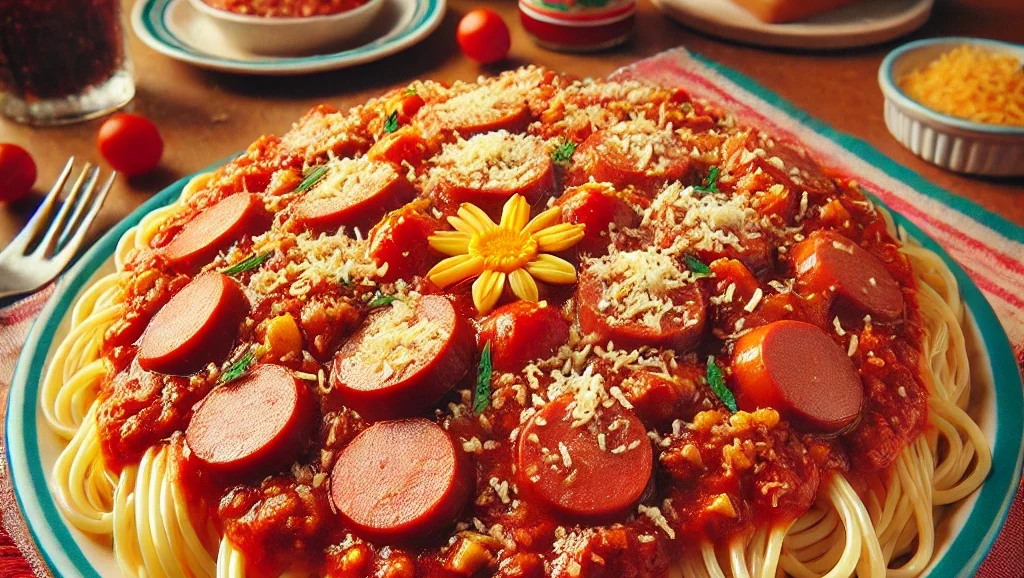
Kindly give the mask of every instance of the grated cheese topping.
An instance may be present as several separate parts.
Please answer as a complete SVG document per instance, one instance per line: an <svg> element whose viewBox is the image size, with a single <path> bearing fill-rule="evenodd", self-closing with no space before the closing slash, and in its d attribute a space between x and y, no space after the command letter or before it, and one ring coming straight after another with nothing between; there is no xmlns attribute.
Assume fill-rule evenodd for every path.
<svg viewBox="0 0 1024 578"><path fill-rule="evenodd" d="M341 282L356 283L367 282L385 274L388 265L378 266L368 254L369 242L348 237L341 233L316 235L308 231L296 235L274 230L254 239L254 254L277 250L283 246L288 247L284 252L284 265L271 267L265 265L256 271L249 280L249 288L264 296L286 289L288 294L295 297L304 298L314 286L324 282L335 283ZM280 257L273 257L273 261L278 261Z"/></svg>
<svg viewBox="0 0 1024 578"><path fill-rule="evenodd" d="M677 254L692 250L711 251L723 251L727 245L742 250L741 240L762 236L761 218L752 207L750 199L746 194L700 194L691 186L684 186L677 181L665 187L655 198L645 213L642 225L655 227L655 241L662 246L671 246L670 253Z"/></svg>
<svg viewBox="0 0 1024 578"><path fill-rule="evenodd" d="M501 189L505 190L518 188L542 178L551 169L545 142L533 135L512 134L501 130L446 144L439 155L435 158L434 165L428 172L429 190L441 182L483 190Z"/></svg>
<svg viewBox="0 0 1024 578"><path fill-rule="evenodd" d="M419 361L432 358L442 347L444 343L443 332L439 326L424 316L415 314L414 305L401 300L395 300L389 309L371 317L368 324L363 331L363 338L356 353L344 360L343 364L356 364L374 371L381 382L400 375Z"/></svg>
<svg viewBox="0 0 1024 578"><path fill-rule="evenodd" d="M599 311L608 315L611 323L638 323L648 327L658 328L667 314L682 323L698 323L697 318L691 318L688 303L676 303L669 295L674 291L692 283L695 279L690 271L679 266L674 258L653 248L644 250L617 252L598 258L587 259L584 264L585 269L598 277L602 285L602 296L598 306Z"/></svg>

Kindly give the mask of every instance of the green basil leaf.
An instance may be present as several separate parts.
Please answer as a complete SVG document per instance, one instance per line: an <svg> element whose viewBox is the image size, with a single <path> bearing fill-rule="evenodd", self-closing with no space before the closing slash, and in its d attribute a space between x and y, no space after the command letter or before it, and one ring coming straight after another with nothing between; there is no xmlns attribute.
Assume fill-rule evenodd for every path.
<svg viewBox="0 0 1024 578"><path fill-rule="evenodd" d="M693 190L708 193L715 193L719 192L717 184L720 174L720 169L716 166L712 166L709 170L708 176L702 183L702 185L695 186Z"/></svg>
<svg viewBox="0 0 1024 578"><path fill-rule="evenodd" d="M709 266L701 261L693 255L688 254L684 256L684 260L688 268L695 276L702 277L711 276L711 271Z"/></svg>
<svg viewBox="0 0 1024 578"><path fill-rule="evenodd" d="M399 126L398 117L398 111L394 110L387 118L384 127L384 131L387 133L393 133L397 130Z"/></svg>
<svg viewBox="0 0 1024 578"><path fill-rule="evenodd" d="M482 352L477 374L477 379L473 402L473 409L475 414L479 415L489 406L490 402L492 372L493 374L490 342L486 342Z"/></svg>
<svg viewBox="0 0 1024 578"><path fill-rule="evenodd" d="M376 297L369 302L368 305L369 308L377 308L389 305L397 299L397 297L393 295L385 295L381 294Z"/></svg>
<svg viewBox="0 0 1024 578"><path fill-rule="evenodd" d="M245 375L252 367L256 361L254 352L251 348L240 358L231 364L221 375L218 382L222 385L229 383Z"/></svg>
<svg viewBox="0 0 1024 578"><path fill-rule="evenodd" d="M730 411L737 412L737 407L735 398L732 392L726 386L721 369L718 365L713 356L709 356L707 363L707 369L706 376L709 386L716 395Z"/></svg>
<svg viewBox="0 0 1024 578"><path fill-rule="evenodd" d="M577 147L576 143L566 140L564 140L555 147L551 154L551 158L554 163L563 166L568 166Z"/></svg>
<svg viewBox="0 0 1024 578"><path fill-rule="evenodd" d="M253 255L234 265L221 269L220 272L229 276L234 276L246 271L259 267L273 255L274 251L268 251L263 253Z"/></svg>
<svg viewBox="0 0 1024 578"><path fill-rule="evenodd" d="M324 175L328 170L326 166L320 165L309 171L296 189L297 192L304 192L313 187Z"/></svg>

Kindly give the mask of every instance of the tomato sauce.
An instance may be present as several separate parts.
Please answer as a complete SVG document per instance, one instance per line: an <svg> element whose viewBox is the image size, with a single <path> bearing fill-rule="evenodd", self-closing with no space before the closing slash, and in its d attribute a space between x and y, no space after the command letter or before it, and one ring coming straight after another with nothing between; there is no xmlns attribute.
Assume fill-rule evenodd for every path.
<svg viewBox="0 0 1024 578"><path fill-rule="evenodd" d="M689 352L615 350L573 329L564 347L542 346L555 356L530 367L492 374L490 403L479 415L473 411L474 371L463 377L441 401L422 414L438 422L469 458L475 474L473 497L449 531L409 544L373 543L349 529L331 506L329 475L339 453L370 424L340 403L328 376L335 351L362 325L380 291L396 287L337 275L318 279L301 293L286 285L254 291L253 277L292 270L300 239L292 231L259 270L238 274L252 301L251 314L240 330L236 352L263 340L264 321L287 312L297 320L306 353L280 363L300 374L319 400L319 425L292 468L259 480L223 481L204 470L180 439L193 407L217 382L204 376L162 376L141 371L133 361L135 344L152 316L189 278L167 270L158 253L198 211L237 191L255 192L282 209L302 194L294 192L306 155L287 143L295 136L264 137L221 170L180 216L168 221L147 250L132 256L125 314L107 333L103 351L114 367L101 395L100 424L104 455L114 469L135 461L151 444L171 442L177 457L175 471L197 516L209 512L215 524L245 555L250 576L273 576L292 568L335 577L493 575L505 577L578 576L636 577L661 575L682 552L749 536L753 529L787 524L808 510L833 471L855 477L885 470L925 426L928 394L918 374L923 328L916 304L914 275L870 203L853 183L833 178L803 156L774 145L796 172L764 170L775 162L746 159L738 147L756 146L756 141L707 136L718 156L687 160L688 184L727 197L768 190L751 209L760 228L743 233L729 248L706 248L699 253L711 271L694 282L710 297L703 339ZM515 463L519 431L536 409L535 400L575 372L580 351L607 391L618 390L645 428L652 445L654 470L637 510L600 525L587 525L558 513L526 492ZM834 436L797 431L772 409L733 413L707 382L708 358L723 368L727 388L732 345L738 333L784 319L804 321L824 330L849 355L864 385L865 402L855 426ZM886 324L822 295L796 291L789 248L819 228L835 229L879 259L903 289L907 304L904 318ZM459 312L498 343L524 343L515 334L489 325L473 308L469 281L442 291L421 275L442 257L425 248L430 231L447 226L422 198L389 216L366 244L368 258L399 265L388 279L412 275L410 289L447 295ZM597 133L576 115L579 105L595 101L614 113L634 108L644 116L701 127L707 118L726 130L721 112L665 90L647 95L659 105L628 104L636 90L603 101L595 95L556 92L530 104L540 122L530 132L551 131L577 138ZM691 230L665 219L626 219L611 239L613 252L672 245ZM579 297L573 287L539 287L547 306L574 323ZM368 134L367 124L382 111L370 108L352 111L353 133ZM242 239L234 250L243 255L257 251L253 239ZM659 203L637 194L639 210L658 210ZM595 194L595 207L573 206L574 212L608 211ZM794 177L812 185L802 199ZM208 269L225 266L223 254ZM577 264L587 255L565 254ZM275 228L287 226L280 210ZM417 129L417 112L407 122ZM716 182L711 167L723 174Z"/></svg>
<svg viewBox="0 0 1024 578"><path fill-rule="evenodd" d="M348 11L365 4L367 0L203 0L211 7L240 14L274 18L290 18L324 16L336 14Z"/></svg>

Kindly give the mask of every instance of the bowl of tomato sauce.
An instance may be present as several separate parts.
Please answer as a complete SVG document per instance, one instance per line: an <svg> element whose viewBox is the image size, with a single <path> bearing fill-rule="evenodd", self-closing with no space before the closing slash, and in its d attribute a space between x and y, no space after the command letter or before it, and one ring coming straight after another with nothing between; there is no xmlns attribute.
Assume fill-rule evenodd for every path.
<svg viewBox="0 0 1024 578"><path fill-rule="evenodd" d="M271 56L294 56L314 54L338 48L354 39L370 25L380 10L384 0L189 0L190 5L213 22L228 42L240 49L257 54Z"/></svg>

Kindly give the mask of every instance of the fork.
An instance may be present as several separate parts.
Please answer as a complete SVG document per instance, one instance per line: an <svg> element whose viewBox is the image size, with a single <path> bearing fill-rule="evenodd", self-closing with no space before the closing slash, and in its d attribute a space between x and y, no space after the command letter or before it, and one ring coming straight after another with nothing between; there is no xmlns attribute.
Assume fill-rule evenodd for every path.
<svg viewBox="0 0 1024 578"><path fill-rule="evenodd" d="M0 254L0 299L36 291L57 277L71 261L81 246L87 231L94 220L112 186L117 173L113 173L100 187L96 187L100 174L99 168L87 162L52 219L58 201L72 171L75 158L71 157L56 182L26 226Z"/></svg>

